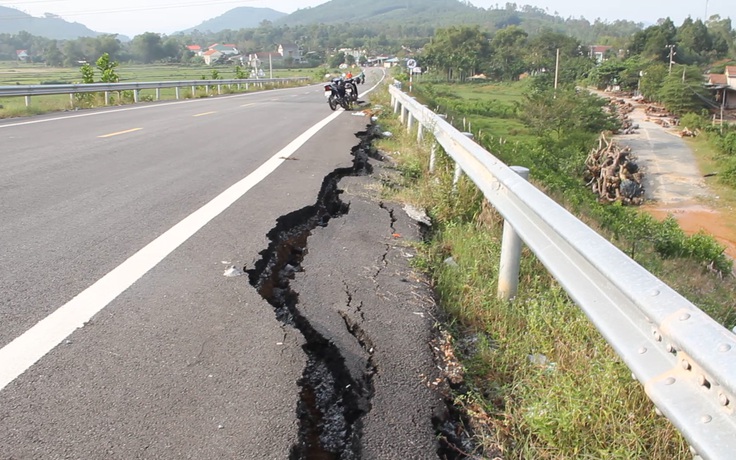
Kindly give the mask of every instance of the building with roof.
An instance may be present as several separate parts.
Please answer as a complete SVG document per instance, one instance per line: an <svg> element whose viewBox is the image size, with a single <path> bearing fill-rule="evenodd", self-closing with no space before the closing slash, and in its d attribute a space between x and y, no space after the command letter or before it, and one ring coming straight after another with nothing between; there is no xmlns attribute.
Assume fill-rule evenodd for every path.
<svg viewBox="0 0 736 460"><path fill-rule="evenodd" d="M707 75L706 87L714 91L716 101L726 109L736 109L736 66L726 66L724 74L711 74Z"/></svg>

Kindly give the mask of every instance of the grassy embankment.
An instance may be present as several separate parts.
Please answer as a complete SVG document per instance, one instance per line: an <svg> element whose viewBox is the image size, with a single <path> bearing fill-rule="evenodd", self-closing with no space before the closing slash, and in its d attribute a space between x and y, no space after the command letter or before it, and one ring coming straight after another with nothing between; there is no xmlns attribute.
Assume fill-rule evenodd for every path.
<svg viewBox="0 0 736 460"><path fill-rule="evenodd" d="M498 215L485 207L477 188L464 178L454 194L452 190L453 164L442 155L433 178L426 174L430 145L416 145L415 134L408 134L392 116L381 116L382 129L392 131L396 136L379 142L380 149L394 153L404 180L390 191L397 198L427 208L435 223L431 236L421 250L419 266L431 276L447 321L460 349L470 391L457 395L457 403L474 413L481 407L493 429L480 436L486 446L501 445L507 459L576 459L581 458L688 459L692 457L683 439L667 421L656 415L640 384L632 380L628 370L582 313L528 250L524 250L519 296L512 302L497 301L496 295L502 221ZM580 172L588 149L574 147L595 139L576 134L577 141L536 137L520 117L519 103L523 100L524 83L497 85L437 85L420 87L419 96L430 106L446 113L456 126L475 132L476 139L505 162L530 167L535 184L546 191L650 270L728 327L733 326L736 289L732 278L721 279L705 267L707 259L717 257L718 246L708 237L686 238L671 220L661 225L632 208L598 204L574 173ZM456 264L446 263L449 256ZM388 107L388 100L378 102Z"/></svg>
<svg viewBox="0 0 736 460"><path fill-rule="evenodd" d="M116 69L121 82L151 81L198 80L204 77L211 80L213 70L217 71L221 79L235 79L235 67L215 67L154 64L150 65L123 64ZM64 84L81 82L81 74L78 68L53 68L38 64L31 64L0 62L0 86L9 85L29 85L55 83ZM34 115L48 112L68 110L72 107L69 95L33 96L30 107L26 107L24 97L12 97L0 98L0 118ZM280 69L273 72L274 78L297 77L312 77L316 69L298 69L286 70ZM104 97L100 93L89 97L84 97L75 101L75 108L81 108L104 105ZM193 95L191 88L183 87L180 92L181 98L205 97L209 94L216 94L216 87L208 91L203 87L198 87ZM160 90L161 100L173 100L177 96L174 87ZM140 93L140 100L149 101L155 99L155 90L145 90ZM244 92L244 87L239 91L234 87L222 87L223 93ZM130 103L133 99L131 93L122 95L122 103ZM114 104L121 103L121 97L113 94ZM257 90L250 86L249 91Z"/></svg>

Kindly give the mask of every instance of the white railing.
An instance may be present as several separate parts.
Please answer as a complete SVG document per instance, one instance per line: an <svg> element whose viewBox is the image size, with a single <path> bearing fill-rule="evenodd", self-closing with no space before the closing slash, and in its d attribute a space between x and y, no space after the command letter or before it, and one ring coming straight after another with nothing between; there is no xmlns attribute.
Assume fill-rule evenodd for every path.
<svg viewBox="0 0 736 460"><path fill-rule="evenodd" d="M206 92L217 89L217 94L222 94L222 86L235 86L240 90L243 86L247 90L252 86L277 85L292 82L302 82L309 79L305 77L295 77L293 78L258 79L198 80L147 82L70 84L31 85L0 86L0 97L20 96L25 98L26 106L30 106L31 96L69 94L72 101L75 94L84 93L105 93L105 103L109 104L109 93L120 91L133 91L134 101L139 102L139 91L144 90L156 90L156 100L160 99L160 89L167 88L176 88L176 99L180 99L180 88L191 88L193 94L198 87L203 87Z"/></svg>
<svg viewBox="0 0 736 460"><path fill-rule="evenodd" d="M585 313L631 370L633 377L640 382L658 410L675 425L689 442L696 458L729 460L736 458L736 336L642 267L468 137L453 127L442 118L395 87L390 87L393 108L410 131L416 127L419 140L429 132L463 172L471 179L517 234Z"/></svg>

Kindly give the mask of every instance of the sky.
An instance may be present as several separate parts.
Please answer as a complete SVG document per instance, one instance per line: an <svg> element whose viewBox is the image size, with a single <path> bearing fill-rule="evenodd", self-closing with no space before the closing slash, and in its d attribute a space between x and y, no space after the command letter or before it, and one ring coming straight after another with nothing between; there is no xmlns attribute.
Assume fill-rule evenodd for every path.
<svg viewBox="0 0 736 460"><path fill-rule="evenodd" d="M122 2L106 0L0 0L0 6L16 8L34 16L41 16L47 12L54 13L71 22L79 22L98 32L117 33L131 37L147 31L168 34L195 26L203 21L220 15L229 10L240 6L265 7L289 14L297 9L326 4L327 0L128 0ZM670 16L678 26L688 15L695 19L718 14L722 17L731 17L736 25L736 0L532 0L524 1L515 2L519 6L528 4L544 9L551 14L557 13L563 17L584 17L591 21L597 18L607 21L625 19L652 25L660 18ZM485 8L505 5L507 1L489 0L469 0L472 5ZM360 9L361 0L355 6Z"/></svg>

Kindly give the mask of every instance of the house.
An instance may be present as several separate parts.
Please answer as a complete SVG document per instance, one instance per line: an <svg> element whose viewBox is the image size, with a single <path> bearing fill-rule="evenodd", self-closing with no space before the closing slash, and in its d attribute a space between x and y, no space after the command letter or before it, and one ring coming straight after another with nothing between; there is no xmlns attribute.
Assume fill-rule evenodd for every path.
<svg viewBox="0 0 736 460"><path fill-rule="evenodd" d="M365 53L361 50L358 50L350 48L342 48L337 51L344 53L345 56L352 55L355 61L356 62L360 62L361 57L363 57Z"/></svg>
<svg viewBox="0 0 736 460"><path fill-rule="evenodd" d="M293 62L300 63L302 62L302 56L301 51L298 45L294 44L279 44L278 50L278 54L284 59L292 58Z"/></svg>
<svg viewBox="0 0 736 460"><path fill-rule="evenodd" d="M383 65L385 68L389 68L397 66L400 64L400 59L396 57L391 58L383 60Z"/></svg>
<svg viewBox="0 0 736 460"><path fill-rule="evenodd" d="M727 83L732 89L736 90L736 66L727 66L725 70L725 75L727 79Z"/></svg>
<svg viewBox="0 0 736 460"><path fill-rule="evenodd" d="M186 48L197 56L202 56L203 52L202 47L198 45L187 45Z"/></svg>
<svg viewBox="0 0 736 460"><path fill-rule="evenodd" d="M389 59L389 56L384 55L380 55L375 57L367 59L367 65L370 66L374 66L383 67L384 65L385 60Z"/></svg>
<svg viewBox="0 0 736 460"><path fill-rule="evenodd" d="M235 45L233 44L221 44L215 43L217 44L210 45L207 49L211 51L214 50L226 55L235 55L240 54Z"/></svg>
<svg viewBox="0 0 736 460"><path fill-rule="evenodd" d="M726 109L736 109L736 66L727 66L724 74L711 74L707 75L706 87L714 91L716 101Z"/></svg>
<svg viewBox="0 0 736 460"><path fill-rule="evenodd" d="M595 59L598 64L602 63L606 58L606 54L614 47L610 46L598 45L594 45L589 47L590 51L589 56L593 59Z"/></svg>
<svg viewBox="0 0 736 460"><path fill-rule="evenodd" d="M30 56L28 52L28 50L16 50L17 59L22 62L26 62L30 60Z"/></svg>
<svg viewBox="0 0 736 460"><path fill-rule="evenodd" d="M208 50L202 53L202 57L203 57L206 65L213 65L213 63L217 62L223 55L223 53L219 51L211 49Z"/></svg>

